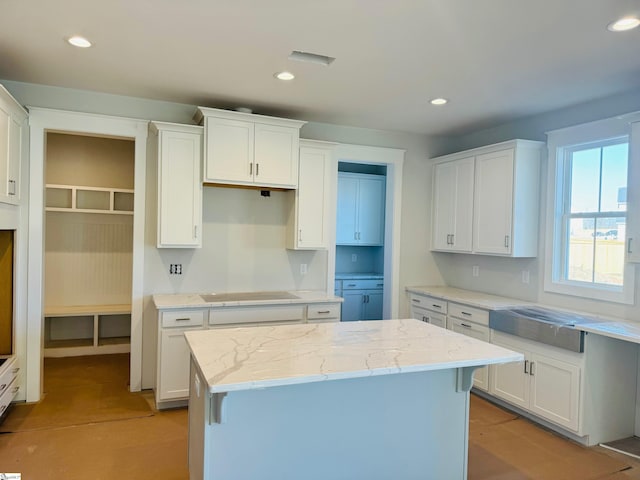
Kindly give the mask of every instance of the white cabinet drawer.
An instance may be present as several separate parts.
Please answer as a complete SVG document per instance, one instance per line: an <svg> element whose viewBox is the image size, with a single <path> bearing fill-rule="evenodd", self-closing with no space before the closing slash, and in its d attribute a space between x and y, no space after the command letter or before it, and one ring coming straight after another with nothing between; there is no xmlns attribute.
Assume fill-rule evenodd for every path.
<svg viewBox="0 0 640 480"><path fill-rule="evenodd" d="M448 310L446 301L438 298L411 293L410 296L410 302L412 307L415 306L444 314L446 314Z"/></svg>
<svg viewBox="0 0 640 480"><path fill-rule="evenodd" d="M1 372L0 377L0 395L3 395L10 385L18 375L19 369L17 365L17 359L15 356L7 359L0 369Z"/></svg>
<svg viewBox="0 0 640 480"><path fill-rule="evenodd" d="M176 310L174 311L165 311L161 312L161 324L163 328L187 327L194 326L203 326L205 323L205 316L208 310Z"/></svg>
<svg viewBox="0 0 640 480"><path fill-rule="evenodd" d="M0 416L4 414L5 411L11 402L15 397L19 389L18 383L16 378L14 377L11 383L5 386L5 388L2 394L0 394Z"/></svg>
<svg viewBox="0 0 640 480"><path fill-rule="evenodd" d="M270 306L260 305L262 306L240 307L233 307L211 308L209 314L209 325L242 324L268 322L283 322L302 321L304 318L304 305L279 306Z"/></svg>
<svg viewBox="0 0 640 480"><path fill-rule="evenodd" d="M340 304L336 303L329 304L313 304L308 306L307 313L307 320L331 319L336 318L339 320L340 316Z"/></svg>
<svg viewBox="0 0 640 480"><path fill-rule="evenodd" d="M368 279L364 280L342 280L342 290L353 289L381 289L384 287L384 283L382 279Z"/></svg>
<svg viewBox="0 0 640 480"><path fill-rule="evenodd" d="M448 314L451 316L488 326L489 324L489 315L488 311L479 309L461 304L453 303L449 303L448 308L449 309Z"/></svg>
<svg viewBox="0 0 640 480"><path fill-rule="evenodd" d="M447 328L447 319L446 315L412 305L411 308L411 313L413 318L444 328Z"/></svg>

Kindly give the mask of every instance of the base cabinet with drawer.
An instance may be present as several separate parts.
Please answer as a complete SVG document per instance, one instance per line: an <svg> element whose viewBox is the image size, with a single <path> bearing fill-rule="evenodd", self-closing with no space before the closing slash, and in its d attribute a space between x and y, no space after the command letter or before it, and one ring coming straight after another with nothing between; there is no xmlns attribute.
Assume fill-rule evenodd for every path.
<svg viewBox="0 0 640 480"><path fill-rule="evenodd" d="M346 321L375 320L381 320L383 316L383 291L384 283L382 279L378 280L368 279L366 280L343 280L342 285L342 296L344 300L342 305L341 320Z"/></svg>
<svg viewBox="0 0 640 480"><path fill-rule="evenodd" d="M487 342L490 342L489 315L488 311L462 304L449 302L447 307L448 311L447 328L461 334ZM489 367L483 367L478 369L474 373L474 378L473 387L485 391L489 390Z"/></svg>
<svg viewBox="0 0 640 480"><path fill-rule="evenodd" d="M156 379L155 397L157 409L169 408L186 405L189 395L189 382L190 352L184 335L185 331L232 327L275 325L303 323L327 323L340 321L340 302L318 302L316 303L300 303L284 305L261 305L194 308L175 308L158 311L159 330L158 335Z"/></svg>
<svg viewBox="0 0 640 480"><path fill-rule="evenodd" d="M13 356L6 357L0 357L2 362L0 365L0 417L4 414L11 403L19 391L19 387L18 374L20 370L18 363L17 357Z"/></svg>
<svg viewBox="0 0 640 480"><path fill-rule="evenodd" d="M160 327L158 337L156 385L155 396L157 408L173 405L166 403L188 398L189 390L189 380L188 376L190 355L184 335L184 331L205 329L205 322L208 317L208 309L194 309L190 310L175 310L159 312L159 323Z"/></svg>
<svg viewBox="0 0 640 480"><path fill-rule="evenodd" d="M410 303L411 317L443 328L447 328L447 302L437 298L410 293Z"/></svg>

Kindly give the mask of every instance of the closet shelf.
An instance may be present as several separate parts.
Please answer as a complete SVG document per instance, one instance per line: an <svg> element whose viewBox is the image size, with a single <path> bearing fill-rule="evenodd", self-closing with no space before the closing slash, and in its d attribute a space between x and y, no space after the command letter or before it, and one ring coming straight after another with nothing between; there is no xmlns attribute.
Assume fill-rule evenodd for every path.
<svg viewBox="0 0 640 480"><path fill-rule="evenodd" d="M70 185L46 184L46 193L45 210L59 212L97 213L110 214L133 215L134 190Z"/></svg>

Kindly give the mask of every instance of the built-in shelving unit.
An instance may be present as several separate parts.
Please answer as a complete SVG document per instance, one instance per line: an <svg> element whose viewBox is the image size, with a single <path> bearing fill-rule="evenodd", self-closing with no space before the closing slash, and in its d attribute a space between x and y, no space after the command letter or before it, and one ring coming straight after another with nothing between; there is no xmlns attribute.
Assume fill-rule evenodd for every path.
<svg viewBox="0 0 640 480"><path fill-rule="evenodd" d="M46 184L46 201L45 206L46 211L92 213L116 214L133 215L134 191L129 189L103 188L97 187L51 184Z"/></svg>
<svg viewBox="0 0 640 480"><path fill-rule="evenodd" d="M127 304L121 305L97 305L45 307L44 340L44 357L56 357L114 353L126 353L130 351L130 334L131 306Z"/></svg>

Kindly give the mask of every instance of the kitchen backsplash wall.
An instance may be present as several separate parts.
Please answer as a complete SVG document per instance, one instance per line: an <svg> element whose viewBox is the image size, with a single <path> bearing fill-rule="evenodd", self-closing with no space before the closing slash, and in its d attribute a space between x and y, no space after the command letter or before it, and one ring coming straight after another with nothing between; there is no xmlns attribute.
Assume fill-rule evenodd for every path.
<svg viewBox="0 0 640 480"><path fill-rule="evenodd" d="M336 246L336 273L383 273L384 267L384 247L343 246Z"/></svg>

